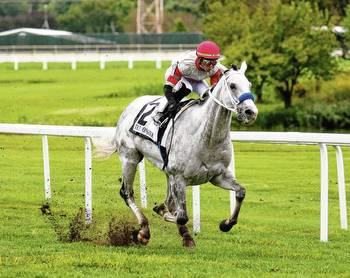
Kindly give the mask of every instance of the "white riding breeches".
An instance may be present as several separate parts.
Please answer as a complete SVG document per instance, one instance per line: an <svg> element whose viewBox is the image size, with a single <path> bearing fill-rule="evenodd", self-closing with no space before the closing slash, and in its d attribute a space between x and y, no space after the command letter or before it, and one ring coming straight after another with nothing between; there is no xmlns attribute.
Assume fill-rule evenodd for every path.
<svg viewBox="0 0 350 278"><path fill-rule="evenodd" d="M200 96L198 97L201 97L209 86L205 80L199 80L199 81L191 79L187 79L184 77L182 77L179 82L175 85L174 90L175 92L179 90L181 87L183 82L185 84L186 88L187 88L192 92L194 92ZM173 74L174 69L171 67L169 67L166 72L165 75L165 80L167 80L170 75L174 75Z"/></svg>
<svg viewBox="0 0 350 278"><path fill-rule="evenodd" d="M199 97L202 97L205 92L208 88L209 87L206 81L205 80L201 80L199 81L186 79L185 77L182 77L179 81L174 87L173 91L176 93L182 86L182 84L185 84L186 88L190 90L191 92L195 92ZM165 79L166 81L171 74L172 76L172 69L171 67L166 71L165 75ZM167 105L167 103L158 108L158 112L163 112L165 109Z"/></svg>
<svg viewBox="0 0 350 278"><path fill-rule="evenodd" d="M186 88L190 90L191 92L195 92L201 98L209 86L208 85L206 81L204 80L199 81L189 80L184 77L182 77L179 82L178 82L174 88L174 90L175 92L179 90L182 86L182 83L185 84Z"/></svg>

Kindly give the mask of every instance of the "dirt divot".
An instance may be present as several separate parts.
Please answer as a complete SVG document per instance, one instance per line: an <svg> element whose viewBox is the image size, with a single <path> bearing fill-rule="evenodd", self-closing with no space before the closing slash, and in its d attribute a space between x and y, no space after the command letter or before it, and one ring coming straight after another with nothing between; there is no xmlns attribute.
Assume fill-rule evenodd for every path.
<svg viewBox="0 0 350 278"><path fill-rule="evenodd" d="M131 221L125 218L119 219L118 220L115 216L110 220L109 225L109 227L107 235L107 240L109 245L116 246L126 246L139 243L138 242L137 237L138 231L133 225Z"/></svg>
<svg viewBox="0 0 350 278"><path fill-rule="evenodd" d="M50 204L46 203L41 206L40 209L42 213L47 219L51 225L60 241L65 242L88 242L97 245L128 246L138 244L137 236L139 231L131 220L124 217L112 217L108 224L107 230L99 227L95 221L90 224L85 224L85 212L83 208L79 208L77 214L70 220L66 218L66 214L57 214L51 209Z"/></svg>

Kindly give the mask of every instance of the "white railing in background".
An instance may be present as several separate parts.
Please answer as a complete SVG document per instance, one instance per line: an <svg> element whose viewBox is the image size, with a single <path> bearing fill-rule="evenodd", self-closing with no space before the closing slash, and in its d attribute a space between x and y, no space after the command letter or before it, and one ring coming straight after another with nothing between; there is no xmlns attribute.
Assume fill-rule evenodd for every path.
<svg viewBox="0 0 350 278"><path fill-rule="evenodd" d="M350 134L334 134L312 133L284 132L231 132L231 141L286 144L307 145L317 145L320 147L321 173L321 180L320 221L320 240L324 242L328 241L328 157L327 146L334 146L336 150L339 199L341 229L348 230L344 171L344 166L342 152L340 146L350 146ZM83 137L85 141L85 176L86 218L89 223L92 218L92 172L91 137L113 136L115 129L111 127L93 127L71 126L35 125L11 124L0 124L0 133L13 134L42 135L44 170L45 198L51 198L49 156L49 152L47 136L64 136ZM200 232L200 195L199 186L192 186L193 213L193 228L195 232ZM147 207L146 184L144 159L139 166L141 190L141 207ZM234 206L235 197L233 192L230 192L230 206L231 212ZM231 162L231 166L234 171L234 151L233 158Z"/></svg>
<svg viewBox="0 0 350 278"><path fill-rule="evenodd" d="M182 52L188 50L196 48L197 44L182 44L176 43L178 44L84 44L62 45L0 45L0 53L12 54L17 53L63 53L72 52L107 53L137 52L143 52L157 51L161 52L178 51Z"/></svg>
<svg viewBox="0 0 350 278"><path fill-rule="evenodd" d="M160 52L155 51L151 52L135 52L125 53L127 52L119 53L92 53L90 52L74 53L20 53L0 54L0 63L13 63L14 70L20 70L20 63L42 63L42 70L49 70L49 63L67 63L71 64L71 70L77 70L77 63L86 62L98 62L101 70L105 70L107 62L128 62L128 68L132 70L135 61L151 61L155 62L155 67L159 70L162 66L162 61L171 61L177 58L182 53L178 51L166 51Z"/></svg>

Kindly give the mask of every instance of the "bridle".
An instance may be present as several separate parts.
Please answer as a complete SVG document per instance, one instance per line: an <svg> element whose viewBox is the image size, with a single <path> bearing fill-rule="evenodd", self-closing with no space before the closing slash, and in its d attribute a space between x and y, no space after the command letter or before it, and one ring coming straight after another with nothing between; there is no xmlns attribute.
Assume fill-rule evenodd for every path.
<svg viewBox="0 0 350 278"><path fill-rule="evenodd" d="M224 90L228 95L230 100L233 107L233 108L229 107L222 102L213 94L212 89L209 89L208 92L211 99L212 99L218 104L228 110L237 113L237 109L238 105L246 100L250 99L254 102L255 98L251 92L247 92L242 94L238 97L232 95L227 80L227 73L231 71L232 70L233 72L233 68L224 72L217 85L222 85L223 82ZM214 90L219 86L215 86ZM238 72L234 72L238 74L240 73Z"/></svg>

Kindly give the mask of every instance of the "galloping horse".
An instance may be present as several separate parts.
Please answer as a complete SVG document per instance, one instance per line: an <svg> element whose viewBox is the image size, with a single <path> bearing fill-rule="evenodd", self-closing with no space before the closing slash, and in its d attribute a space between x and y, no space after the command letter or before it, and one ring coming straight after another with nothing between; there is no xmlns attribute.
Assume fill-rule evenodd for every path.
<svg viewBox="0 0 350 278"><path fill-rule="evenodd" d="M227 232L236 224L241 205L244 199L246 190L237 182L229 166L232 156L232 144L230 138L231 115L233 111L237 116L237 120L244 124L250 124L255 121L258 111L254 103L254 99L250 91L251 84L245 76L247 66L244 61L238 71L235 66L225 71L216 86L207 90L209 97L204 101L190 107L181 114L175 122L172 136L168 136L166 143L167 149L171 148L168 158L167 167L163 170L167 179L167 196L165 202L153 209L166 220L177 224L180 234L183 238L183 245L187 247L194 247L195 243L185 225L188 221L186 206L186 186L202 184L208 182L227 190L236 191L236 204L232 215L227 219L222 221L219 226L221 231ZM95 141L96 152L103 156L108 156L118 151L122 165L122 183L120 194L137 218L140 225L137 238L140 243L147 244L150 238L150 233L148 220L136 204L133 195L133 183L138 163L145 157L154 165L159 168L163 168L163 160L157 145L152 142L130 132L129 130L140 110L145 104L154 100L160 96L143 96L134 100L123 112L117 125L115 134L113 138L104 138Z"/></svg>

